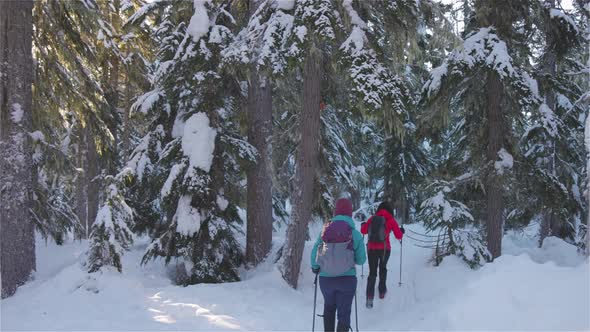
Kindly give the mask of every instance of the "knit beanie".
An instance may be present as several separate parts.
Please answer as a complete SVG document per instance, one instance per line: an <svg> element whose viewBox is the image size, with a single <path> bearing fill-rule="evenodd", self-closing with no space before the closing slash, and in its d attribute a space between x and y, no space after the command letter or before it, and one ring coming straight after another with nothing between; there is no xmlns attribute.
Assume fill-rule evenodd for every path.
<svg viewBox="0 0 590 332"><path fill-rule="evenodd" d="M350 200L345 198L341 198L336 201L334 212L334 215L345 215L351 217L353 212L352 204Z"/></svg>

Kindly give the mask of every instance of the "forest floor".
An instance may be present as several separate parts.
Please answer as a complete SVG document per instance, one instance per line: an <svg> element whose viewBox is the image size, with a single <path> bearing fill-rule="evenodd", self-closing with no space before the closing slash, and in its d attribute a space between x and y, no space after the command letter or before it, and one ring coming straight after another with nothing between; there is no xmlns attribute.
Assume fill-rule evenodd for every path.
<svg viewBox="0 0 590 332"><path fill-rule="evenodd" d="M62 247L39 240L37 250L38 270L33 281L21 287L13 297L1 301L1 330L47 330L144 331L165 330L190 331L217 330L296 331L311 330L314 287L309 262L311 240L307 242L298 290L288 287L271 259L253 270L242 270L242 281L222 284L205 284L183 287L172 285L162 264L156 261L140 268L139 262L148 242L139 240L123 260L123 274L111 271L88 275L81 266L86 248L85 242L71 242ZM388 294L384 300L376 299L374 309L365 309L364 292L368 271L364 265L365 278L359 276L358 324L361 331L416 330L590 330L590 281L588 260L578 254L573 246L555 238L547 238L544 248L536 248L534 231L510 233L504 237L503 256L478 270L471 270L458 258L448 256L440 267L434 267L429 261L432 251L415 246L410 239L404 241L402 286L398 287L400 246L396 241L388 266ZM276 233L274 251L284 241L282 235ZM317 313L321 313L323 299L318 289ZM405 226L417 232L425 232L419 224ZM319 316L316 320L316 330L323 330L323 324ZM310 234L318 234L319 226L314 224Z"/></svg>

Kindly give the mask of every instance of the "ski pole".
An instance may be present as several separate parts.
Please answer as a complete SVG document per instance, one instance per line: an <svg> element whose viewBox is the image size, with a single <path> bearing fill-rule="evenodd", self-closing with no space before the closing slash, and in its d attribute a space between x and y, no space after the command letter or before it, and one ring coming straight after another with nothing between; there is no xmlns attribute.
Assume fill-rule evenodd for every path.
<svg viewBox="0 0 590 332"><path fill-rule="evenodd" d="M361 270L362 268L361 278L364 279L364 264L363 262L362 266ZM365 234L363 234L363 245L365 245ZM356 292L355 294L355 300L356 298Z"/></svg>
<svg viewBox="0 0 590 332"><path fill-rule="evenodd" d="M314 332L315 328L316 309L317 292L318 274L319 273L316 273L314 283L315 287L314 292L314 300L313 315L312 332Z"/></svg>
<svg viewBox="0 0 590 332"><path fill-rule="evenodd" d="M402 283L402 268L403 250L403 242L404 241L400 240L400 266L399 287L401 287Z"/></svg>
<svg viewBox="0 0 590 332"><path fill-rule="evenodd" d="M402 239L400 239L400 270L399 283L399 287L401 287L402 283L402 268L403 250L403 237L405 232L406 231L402 232ZM402 219L401 229L403 230L403 223L405 218Z"/></svg>

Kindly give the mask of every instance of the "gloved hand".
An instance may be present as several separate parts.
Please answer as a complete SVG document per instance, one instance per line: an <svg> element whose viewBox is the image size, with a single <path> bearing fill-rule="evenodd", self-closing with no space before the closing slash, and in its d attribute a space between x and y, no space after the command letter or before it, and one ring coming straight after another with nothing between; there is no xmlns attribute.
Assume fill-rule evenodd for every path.
<svg viewBox="0 0 590 332"><path fill-rule="evenodd" d="M364 227L366 224L366 222L362 222L361 225L361 227Z"/></svg>
<svg viewBox="0 0 590 332"><path fill-rule="evenodd" d="M312 271L314 274L318 274L320 272L320 268L319 266L317 267L312 267Z"/></svg>
<svg viewBox="0 0 590 332"><path fill-rule="evenodd" d="M400 229L403 235L404 233L405 235L405 230L403 226L401 226Z"/></svg>

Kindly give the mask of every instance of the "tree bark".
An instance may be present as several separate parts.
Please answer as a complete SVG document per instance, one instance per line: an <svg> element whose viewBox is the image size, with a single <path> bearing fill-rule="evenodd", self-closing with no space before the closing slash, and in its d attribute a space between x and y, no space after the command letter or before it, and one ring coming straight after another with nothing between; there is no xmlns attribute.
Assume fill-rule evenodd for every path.
<svg viewBox="0 0 590 332"><path fill-rule="evenodd" d="M550 210L545 207L542 213L539 237L539 247L541 247L545 238L552 235L559 235L561 229L559 221L555 214ZM552 48L554 45L553 35L552 31L546 31L547 37L546 43L549 50L544 56L542 60L542 64L543 72L551 77L555 77L556 73L556 61L557 57L555 52ZM555 140L549 137L548 150L551 151L553 155L548 165L548 170L551 174L556 175L555 162ZM545 102L551 110L555 110L556 104L556 97L553 89L550 88L544 91L545 98ZM552 7L556 6L555 5L554 1L547 1L546 3Z"/></svg>
<svg viewBox="0 0 590 332"><path fill-rule="evenodd" d="M249 169L247 173L247 234L246 257L247 262L255 265L261 262L271 249L273 224L272 207L271 160L272 110L272 91L270 80L254 70L250 76L248 100L248 140L258 151L257 164Z"/></svg>
<svg viewBox="0 0 590 332"><path fill-rule="evenodd" d="M88 209L87 183L86 179L88 166L87 165L87 158L86 129L82 128L80 123L76 129L78 138L77 150L76 153L77 167L79 170L76 176L76 214L82 225L84 230L84 234L80 234L82 238L88 238L89 225L88 220Z"/></svg>
<svg viewBox="0 0 590 332"><path fill-rule="evenodd" d="M587 212L586 239L586 254L589 258L590 256L590 213ZM590 170L590 151L588 151L587 160L587 170ZM590 189L588 189L587 192L587 196L586 198L588 206L590 207ZM590 174L586 176L588 177L587 181L587 188L590 188ZM590 125L590 122L587 118L586 126ZM587 137L585 140L590 141L590 137ZM590 128L586 128L586 131L590 131ZM590 149L590 147L587 147L587 149Z"/></svg>
<svg viewBox="0 0 590 332"><path fill-rule="evenodd" d="M17 288L28 280L35 269L35 247L34 226L30 212L32 205L32 155L30 139L28 135L32 126L32 93L33 71L32 48L32 18L33 0L17 0L13 1L3 0L0 4L0 91L0 220L1 235L0 250L1 299L15 294Z"/></svg>
<svg viewBox="0 0 590 332"><path fill-rule="evenodd" d="M109 129L113 137L113 154L111 159L110 157L106 166L108 174L113 175L117 173L119 157L119 138L118 131L121 120L121 111L119 108L119 71L120 63L118 54L112 51L110 55L110 68L108 88L108 102L111 107L111 113L113 117L113 120ZM121 18L120 14L121 2L120 0L113 0L112 3L114 11L111 15L110 20L113 27L113 33L118 34L121 30Z"/></svg>
<svg viewBox="0 0 590 332"><path fill-rule="evenodd" d="M503 217L504 208L502 184L499 177L493 168L486 179L486 196L487 204L486 208L487 216L486 224L487 236L487 247L494 260L501 255L501 248L504 222ZM488 161L493 165L498 158L498 151L502 148L503 142L502 108L503 96L503 88L501 80L497 73L492 72L488 74L486 91L488 136L487 157Z"/></svg>
<svg viewBox="0 0 590 332"><path fill-rule="evenodd" d="M103 66L103 88L105 92L105 98L109 107L110 118L106 125L113 137L111 153L109 158L104 158L104 163L103 167L107 172L108 174L113 175L117 172L118 148L118 127L120 122L119 107L119 60L116 55L110 55L108 61L104 61Z"/></svg>
<svg viewBox="0 0 590 332"><path fill-rule="evenodd" d="M117 172L119 156L119 139L118 130L121 120L119 102L119 70L120 62L116 55L111 56L111 69L108 90L108 101L113 119L109 126L109 130L113 136L112 154L110 159L108 157L106 168L108 174L115 175Z"/></svg>
<svg viewBox="0 0 590 332"><path fill-rule="evenodd" d="M87 147L86 167L87 165L85 181L86 179L87 201L87 224L86 234L88 238L93 224L97 215L99 204L99 193L101 180L100 179L100 162L98 156L96 143L91 126L88 123L85 129L85 139Z"/></svg>
<svg viewBox="0 0 590 332"><path fill-rule="evenodd" d="M129 116L133 98L131 86L130 79L128 75L126 75L125 92L125 103L123 113L123 131L121 140L123 157L124 164L126 164L128 160L130 151L130 125L131 125Z"/></svg>
<svg viewBox="0 0 590 332"><path fill-rule="evenodd" d="M355 211L359 209L361 205L361 189L352 188L348 188L350 189L348 190L350 194L351 200L353 206L353 210Z"/></svg>
<svg viewBox="0 0 590 332"><path fill-rule="evenodd" d="M323 74L321 63L321 54L319 50L312 48L304 64L303 83L303 106L299 126L300 140L297 150L296 166L294 184L292 217L287 232L287 238L283 254L284 258L282 274L284 279L295 289L297 285L308 224L311 218L313 187L319 148L320 128L320 112L319 107L321 99L321 82Z"/></svg>

